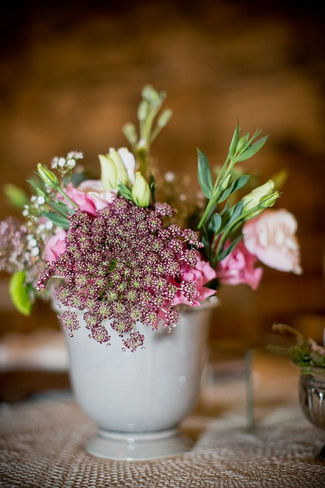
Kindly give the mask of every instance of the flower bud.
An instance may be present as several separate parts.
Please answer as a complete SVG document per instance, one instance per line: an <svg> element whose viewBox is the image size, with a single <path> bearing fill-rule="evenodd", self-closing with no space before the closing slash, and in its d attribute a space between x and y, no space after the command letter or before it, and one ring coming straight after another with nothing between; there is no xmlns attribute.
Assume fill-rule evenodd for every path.
<svg viewBox="0 0 325 488"><path fill-rule="evenodd" d="M136 129L133 123L128 123L123 126L123 133L130 143L132 145L136 144L138 137Z"/></svg>
<svg viewBox="0 0 325 488"><path fill-rule="evenodd" d="M249 209L250 210L259 205L261 199L264 197L268 196L273 193L274 189L274 183L271 179L268 182L254 189L247 195L243 198L243 208L246 213Z"/></svg>
<svg viewBox="0 0 325 488"><path fill-rule="evenodd" d="M239 140L236 147L236 152L237 154L242 152L246 145L248 140L249 134L245 134L247 135L242 136Z"/></svg>
<svg viewBox="0 0 325 488"><path fill-rule="evenodd" d="M159 106L163 97L164 99L165 94L163 93L158 93L151 85L147 85L143 88L142 93L142 97L146 100L151 104Z"/></svg>
<svg viewBox="0 0 325 488"><path fill-rule="evenodd" d="M105 190L109 190L117 188L117 170L113 160L111 157L102 155L98 155L101 167L101 179L103 187Z"/></svg>
<svg viewBox="0 0 325 488"><path fill-rule="evenodd" d="M142 121L146 120L148 114L149 106L148 102L145 100L143 100L140 104L138 110L138 118L141 122Z"/></svg>
<svg viewBox="0 0 325 488"><path fill-rule="evenodd" d="M158 119L157 124L158 127L162 128L166 126L172 116L172 110L168 109L165 109L161 114Z"/></svg>
<svg viewBox="0 0 325 488"><path fill-rule="evenodd" d="M37 166L38 173L41 178L44 182L46 184L50 187L53 188L58 188L60 185L59 181L56 175L46 167L40 163L38 163Z"/></svg>
<svg viewBox="0 0 325 488"><path fill-rule="evenodd" d="M276 201L279 197L280 195L278 191L274 191L274 192L261 198L259 204L260 207L264 208L268 208L274 205Z"/></svg>
<svg viewBox="0 0 325 488"><path fill-rule="evenodd" d="M128 181L128 175L125 167L121 158L119 154L114 148L110 148L108 157L110 157L113 161L115 165L117 173L117 185L119 182L125 184L123 185L127 185Z"/></svg>
<svg viewBox="0 0 325 488"><path fill-rule="evenodd" d="M136 205L140 207L145 207L149 205L150 201L150 189L148 184L145 179L141 174L140 172L137 172L135 178L135 182L132 188L132 194L133 200Z"/></svg>
<svg viewBox="0 0 325 488"><path fill-rule="evenodd" d="M231 178L231 174L229 174L225 176L221 181L219 186L220 190L224 191L225 190L226 190L229 184Z"/></svg>

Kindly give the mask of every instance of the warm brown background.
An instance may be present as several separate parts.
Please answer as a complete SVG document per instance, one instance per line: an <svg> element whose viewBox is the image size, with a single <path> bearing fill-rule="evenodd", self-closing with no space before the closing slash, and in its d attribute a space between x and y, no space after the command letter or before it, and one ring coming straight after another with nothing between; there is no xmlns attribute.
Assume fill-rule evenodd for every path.
<svg viewBox="0 0 325 488"><path fill-rule="evenodd" d="M126 145L120 128L126 121L134 121L141 88L148 83L168 92L167 106L173 109L174 117L155 144L153 152L162 169L191 174L196 185L196 147L200 147L214 164L223 162L231 135L238 117L243 130L253 132L257 127L270 136L267 146L246 166L266 179L282 168L289 170L290 176L278 206L285 207L295 214L298 220L304 275L299 277L266 269L260 289L255 293L245 286L223 288L220 294L222 305L216 313L212 335L214 339L241 339L263 343L274 322L285 321L294 326L306 328L315 336L321 337L325 317L324 294L324 213L325 115L324 90L325 72L324 15L322 10L309 9L305 2L247 1L201 2L138 2L17 2L1 14L1 39L0 182L11 182L24 187L37 162L48 163L53 156L75 149L85 151L87 167L97 168L97 155L111 146ZM11 330L27 331L46 323L56 328L56 318L46 305L38 303L29 319L18 315L9 304L6 279L2 277L0 293L1 333ZM1 195L1 219L11 211Z"/></svg>

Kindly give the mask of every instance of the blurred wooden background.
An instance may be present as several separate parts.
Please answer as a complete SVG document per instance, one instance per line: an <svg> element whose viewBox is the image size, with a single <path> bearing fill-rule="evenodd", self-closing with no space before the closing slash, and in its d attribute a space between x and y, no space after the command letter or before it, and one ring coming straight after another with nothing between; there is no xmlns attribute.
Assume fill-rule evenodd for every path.
<svg viewBox="0 0 325 488"><path fill-rule="evenodd" d="M297 276L266 269L260 289L255 293L246 286L224 287L220 292L222 305L215 313L211 337L216 340L241 339L258 343L269 334L274 322L286 322L320 338L325 324L324 281L324 254L325 250L324 219L325 110L324 95L325 70L324 15L323 7L311 8L305 2L255 1L155 1L67 2L15 2L5 7L1 12L0 129L0 183L12 182L27 189L26 180L34 170L37 162L48 164L52 157L74 149L85 151L85 166L98 170L97 154L107 151L108 146L116 147L127 144L120 129L126 121L134 121L142 86L149 83L168 94L166 105L174 110L174 116L153 147L153 154L162 169L190 174L196 190L196 146L203 150L213 164L222 164L237 118L244 132L261 128L270 138L260 154L247 163L249 170L258 172L265 180L284 167L289 171L289 178L277 206L286 208L296 215L299 223L298 235L301 245L303 276ZM6 276L2 276L0 283L0 334L10 331L28 331L43 325L57 327L55 314L43 303L38 304L29 318L22 317L13 310L8 297ZM0 219L13 212L1 194Z"/></svg>

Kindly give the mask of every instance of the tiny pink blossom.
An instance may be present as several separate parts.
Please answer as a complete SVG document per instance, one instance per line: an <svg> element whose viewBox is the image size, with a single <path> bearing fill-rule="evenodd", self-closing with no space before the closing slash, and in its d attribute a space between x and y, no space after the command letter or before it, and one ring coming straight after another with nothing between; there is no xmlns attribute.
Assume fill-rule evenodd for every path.
<svg viewBox="0 0 325 488"><path fill-rule="evenodd" d="M248 284L254 291L259 285L263 272L262 268L255 268L255 264L257 260L255 256L250 253L242 242L239 242L235 249L227 256L217 264L216 276L220 283L231 285L242 284Z"/></svg>
<svg viewBox="0 0 325 488"><path fill-rule="evenodd" d="M51 237L47 242L45 246L45 252L46 260L50 262L56 261L56 260L61 254L65 252L66 247L65 240L66 233L63 229L56 234Z"/></svg>
<svg viewBox="0 0 325 488"><path fill-rule="evenodd" d="M182 281L190 282L194 284L195 287L194 296L192 303L183 295L180 285L177 284L178 289L172 303L173 306L181 303L193 306L200 306L200 301L202 301L216 293L215 290L205 287L204 285L216 277L216 272L212 268L208 262L203 260L200 252L195 250L197 261L196 265L192 267L185 263L182 264L180 270L180 277Z"/></svg>
<svg viewBox="0 0 325 488"><path fill-rule="evenodd" d="M292 272L296 274L301 274L302 270L300 264L300 255L298 242L295 235L297 228L297 222L295 218L291 213L284 209L278 210L267 210L258 216L245 223L243 228L244 242L247 249L258 258L260 262L270 267L281 271Z"/></svg>

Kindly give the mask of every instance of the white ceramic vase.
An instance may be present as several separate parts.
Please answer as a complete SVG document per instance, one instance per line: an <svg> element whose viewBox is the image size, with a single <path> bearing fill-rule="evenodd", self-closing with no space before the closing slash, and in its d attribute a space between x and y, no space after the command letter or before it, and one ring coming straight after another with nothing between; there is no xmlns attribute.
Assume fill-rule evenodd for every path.
<svg viewBox="0 0 325 488"><path fill-rule="evenodd" d="M110 459L138 460L170 456L189 449L193 443L182 435L179 427L181 422L194 408L198 398L201 377L207 356L207 339L210 314L213 305L207 303L195 308L189 308L185 311L181 311L179 323L170 333L162 327L155 331L141 324L137 326L145 338L144 349L138 348L134 353L129 350L122 351L121 339L111 330L112 339L110 347L89 338L81 313L79 319L81 328L71 337L65 332L70 360L70 376L75 396L79 404L87 415L97 423L98 429L97 435L87 443L86 450L93 455Z"/></svg>

